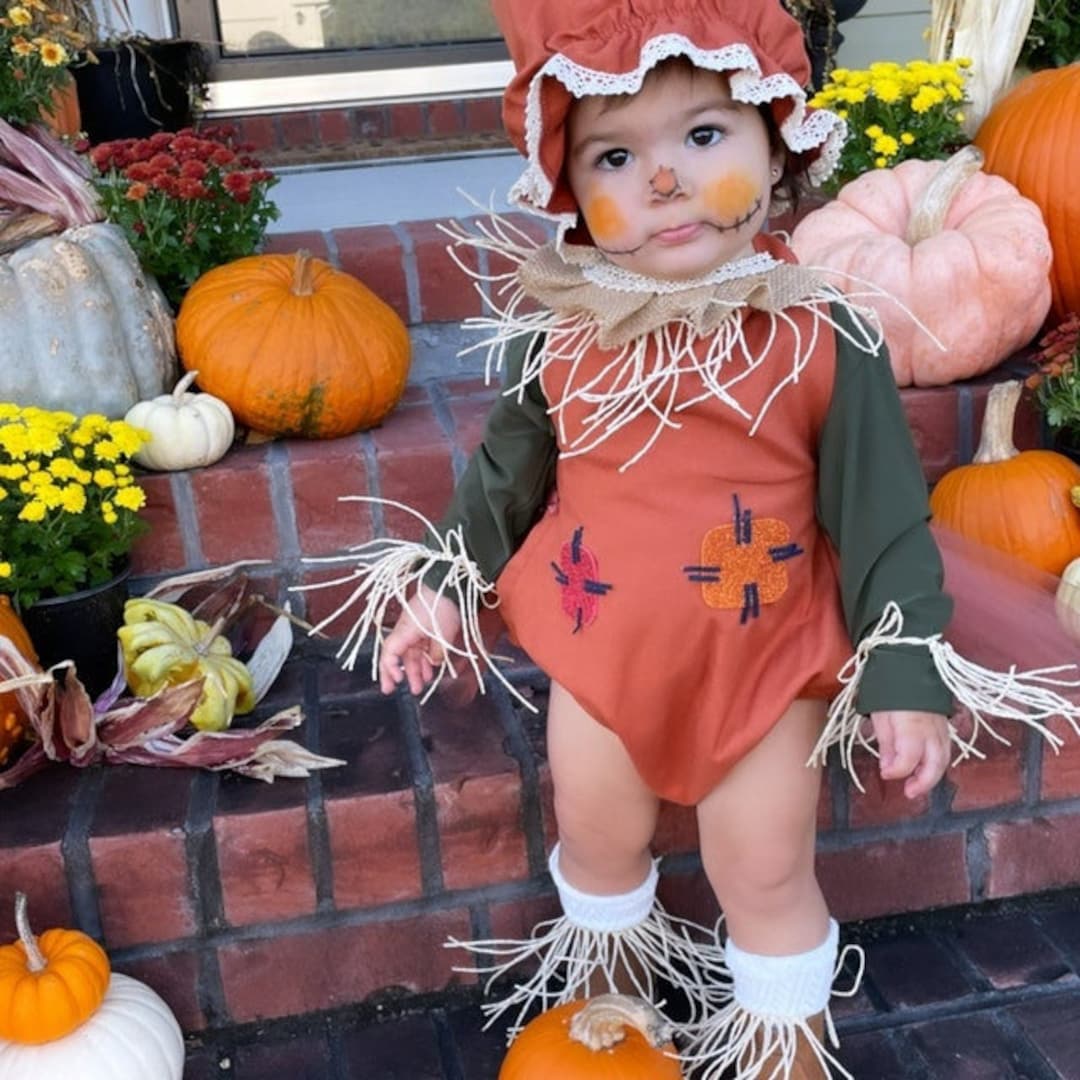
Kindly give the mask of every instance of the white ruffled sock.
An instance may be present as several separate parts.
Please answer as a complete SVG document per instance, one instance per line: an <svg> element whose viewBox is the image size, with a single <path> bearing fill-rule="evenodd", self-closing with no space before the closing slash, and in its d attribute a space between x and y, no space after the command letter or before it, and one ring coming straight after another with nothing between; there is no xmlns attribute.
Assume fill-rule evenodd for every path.
<svg viewBox="0 0 1080 1080"><path fill-rule="evenodd" d="M627 930L644 921L653 908L659 877L656 860L651 860L648 874L639 886L627 893L607 895L593 895L584 892L567 882L559 867L560 844L556 844L549 855L548 869L556 887L564 914L569 921L585 929L602 932Z"/></svg>

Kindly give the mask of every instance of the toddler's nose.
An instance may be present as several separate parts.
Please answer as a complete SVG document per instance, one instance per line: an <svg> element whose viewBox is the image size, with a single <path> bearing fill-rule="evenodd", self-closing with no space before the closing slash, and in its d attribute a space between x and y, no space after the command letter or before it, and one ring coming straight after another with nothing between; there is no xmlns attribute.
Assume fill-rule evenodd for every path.
<svg viewBox="0 0 1080 1080"><path fill-rule="evenodd" d="M674 169L667 166L660 166L650 181L650 190L655 197L666 200L671 198L680 192L680 184Z"/></svg>

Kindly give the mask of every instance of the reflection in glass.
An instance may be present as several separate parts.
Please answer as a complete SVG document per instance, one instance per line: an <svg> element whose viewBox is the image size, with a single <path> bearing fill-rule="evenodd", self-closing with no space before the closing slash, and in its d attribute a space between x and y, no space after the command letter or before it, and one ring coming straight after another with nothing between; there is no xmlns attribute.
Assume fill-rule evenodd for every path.
<svg viewBox="0 0 1080 1080"><path fill-rule="evenodd" d="M490 40L499 36L490 8L490 0L216 0L225 53L269 53L331 49L379 48Z"/></svg>

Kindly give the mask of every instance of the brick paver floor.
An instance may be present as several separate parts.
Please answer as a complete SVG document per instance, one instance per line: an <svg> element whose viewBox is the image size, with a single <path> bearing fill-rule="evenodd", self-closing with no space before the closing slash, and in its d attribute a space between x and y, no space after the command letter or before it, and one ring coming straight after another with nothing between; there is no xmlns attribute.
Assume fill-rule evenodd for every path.
<svg viewBox="0 0 1080 1080"><path fill-rule="evenodd" d="M1080 1080L1080 890L1017 901L846 926L844 940L859 940L866 948L866 977L855 999L837 1001L833 1011L843 1043L841 1057L857 1080ZM377 1005L210 1033L191 1040L186 1080L496 1080L505 1040L501 1030L483 1032L475 998L443 997L402 1005L386 998Z"/></svg>

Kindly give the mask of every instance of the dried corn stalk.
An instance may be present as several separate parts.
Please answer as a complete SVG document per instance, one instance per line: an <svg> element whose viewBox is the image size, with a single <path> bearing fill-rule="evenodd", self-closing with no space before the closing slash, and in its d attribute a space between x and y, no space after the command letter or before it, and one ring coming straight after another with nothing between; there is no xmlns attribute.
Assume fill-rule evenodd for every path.
<svg viewBox="0 0 1080 1080"><path fill-rule="evenodd" d="M931 0L932 21L930 41L930 58L934 63L953 58L967 57L973 62L967 91L972 104L966 108L965 128L969 134L974 134L998 97L1008 86L1030 27L1036 0Z"/></svg>

